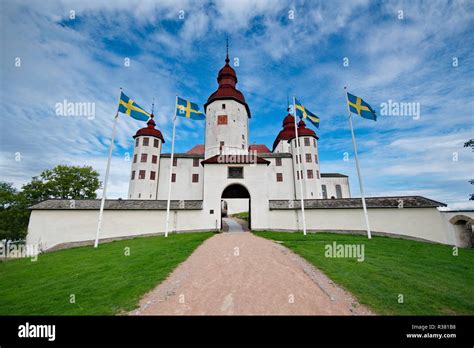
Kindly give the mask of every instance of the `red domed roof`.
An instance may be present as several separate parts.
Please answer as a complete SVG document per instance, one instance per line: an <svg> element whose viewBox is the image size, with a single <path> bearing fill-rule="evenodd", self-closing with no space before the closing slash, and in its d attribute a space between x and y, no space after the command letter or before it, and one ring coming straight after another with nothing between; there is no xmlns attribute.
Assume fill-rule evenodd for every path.
<svg viewBox="0 0 474 348"><path fill-rule="evenodd" d="M281 140L287 140L291 139L295 137L295 133L294 118L289 112L288 115L284 118L283 123L283 130L280 131L273 144L273 148L272 151L274 151L276 147Z"/></svg>
<svg viewBox="0 0 474 348"><path fill-rule="evenodd" d="M251 117L250 110L245 100L244 95L235 87L238 81L237 76L235 71L229 64L229 58L227 53L224 67L220 69L217 79L219 86L217 90L209 96L207 103L203 106L205 110L209 104L216 100L220 100L231 99L236 101L244 105L247 111L249 119Z"/></svg>
<svg viewBox="0 0 474 348"><path fill-rule="evenodd" d="M295 133L294 116L288 113L288 115L284 118L283 123L283 130L280 131L274 142L272 151L274 151L276 147L281 140L285 140L288 141L296 137ZM301 119L298 124L298 136L311 136L319 139L314 131L306 127L306 123Z"/></svg>
<svg viewBox="0 0 474 348"><path fill-rule="evenodd" d="M156 129L155 128L156 124L154 120L153 119L154 115L152 113L150 118L147 123L147 127L139 129L133 137L134 138L138 137L139 136L150 136L158 138L162 140L162 143L165 143L165 141L160 130Z"/></svg>

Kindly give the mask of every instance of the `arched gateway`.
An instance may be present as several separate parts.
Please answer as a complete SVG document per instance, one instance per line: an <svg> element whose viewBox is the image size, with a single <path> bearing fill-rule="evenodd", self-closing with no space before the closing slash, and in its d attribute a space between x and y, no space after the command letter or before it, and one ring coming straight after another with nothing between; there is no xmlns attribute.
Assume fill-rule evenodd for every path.
<svg viewBox="0 0 474 348"><path fill-rule="evenodd" d="M248 199L248 210L249 214L248 223L248 228L251 229L251 197L247 188L242 185L238 184L231 184L225 188L221 196L221 207L222 205L222 200L226 199L227 200L227 204L229 204L229 199ZM221 220L222 218L222 213L221 215ZM221 222L221 227L222 225L222 220Z"/></svg>

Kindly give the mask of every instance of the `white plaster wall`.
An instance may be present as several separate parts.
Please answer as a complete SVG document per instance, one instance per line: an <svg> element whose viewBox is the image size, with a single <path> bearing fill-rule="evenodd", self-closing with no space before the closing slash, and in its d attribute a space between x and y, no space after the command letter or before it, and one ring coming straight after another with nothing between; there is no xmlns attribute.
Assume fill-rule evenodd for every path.
<svg viewBox="0 0 474 348"><path fill-rule="evenodd" d="M251 212L252 227L254 222L258 225L265 225L267 216L266 212L269 210L268 193L270 186L267 181L267 176L268 166L264 164L253 165L249 164L221 165L223 164L209 164L204 166L204 174L206 179L204 187L204 199L203 206L204 216L208 213L208 217L216 222L220 229L221 219L221 214L220 205L222 193L226 187L232 184L240 184L248 189L251 197ZM227 178L227 168L230 166L244 167L244 179L231 179Z"/></svg>
<svg viewBox="0 0 474 348"><path fill-rule="evenodd" d="M455 245L456 242L451 229L447 228L439 211L435 208L374 208L368 210L369 219L372 231L390 233L424 239L444 244ZM305 212L307 230L360 230L362 231L366 229L364 217L362 209L306 209ZM272 210L267 212L265 218L261 219L256 219L252 226L253 229L264 230L302 230L301 210Z"/></svg>
<svg viewBox="0 0 474 348"><path fill-rule="evenodd" d="M199 163L198 167L193 167L193 158L177 158L177 167L173 167L173 173L176 173L176 182L172 183L171 200L202 200L203 198L204 175L203 166ZM169 173L171 161L171 158L163 157L161 159L158 188L158 200L168 200L168 191L170 178ZM199 183L193 183L192 181L192 174L199 174ZM203 161L199 158L199 162Z"/></svg>
<svg viewBox="0 0 474 348"><path fill-rule="evenodd" d="M93 210L72 210L33 210L30 219L27 238L27 244L39 244L44 251L59 244L95 240L99 211ZM110 238L127 237L146 234L160 233L165 231L166 210L104 210L102 229L100 238ZM202 218L203 210L178 210L170 212L170 231L214 230L216 226Z"/></svg>
<svg viewBox="0 0 474 348"><path fill-rule="evenodd" d="M349 181L347 177L336 177L332 178L328 177L325 177L321 179L321 185L326 185L327 193L327 198L330 199L333 195L336 199L337 198L336 193L336 186L337 184L341 185L342 197L343 198L351 198L349 183Z"/></svg>
<svg viewBox="0 0 474 348"><path fill-rule="evenodd" d="M276 159L262 156L265 160L270 161L271 164L266 168L266 175L267 195L268 199L276 199L274 200L283 199L295 199L295 188L293 164L293 159L289 157L287 158L281 158L282 164L281 166L276 166ZM278 183L276 173L283 173L283 181Z"/></svg>
<svg viewBox="0 0 474 348"><path fill-rule="evenodd" d="M220 141L224 141L223 153L236 154L248 154L248 130L249 118L245 106L233 100L216 100L207 106L206 113L205 148L205 157L206 159L220 153ZM228 115L228 125L217 125L217 115ZM226 105L226 109L222 109L222 104ZM244 134L244 139L241 138Z"/></svg>
<svg viewBox="0 0 474 348"><path fill-rule="evenodd" d="M160 139L150 136L138 136L134 141L134 152L137 156L137 162L133 163L134 156L132 157L131 162L132 162L130 176L128 198L133 199L152 200L156 199L160 160L160 156L162 144ZM139 179L139 170L146 170L145 179ZM144 163L140 162L142 153L148 154L147 161ZM143 146L143 138L149 138L149 146ZM150 172L155 170L155 180L150 180ZM152 164L152 156L157 155L157 164ZM158 139L158 148L154 147L154 139ZM133 181L131 178L132 171L135 171L135 177ZM136 139L139 139L139 145L135 146Z"/></svg>
<svg viewBox="0 0 474 348"><path fill-rule="evenodd" d="M322 197L320 173L319 157L318 153L317 140L315 147L314 142L314 137L299 136L301 146L299 150L301 155L301 170L303 173L303 178L302 182L303 186L303 199L321 199ZM296 138L291 140L290 144L291 146L291 153L293 154L294 176L298 178L297 171L300 170L300 165L296 161L298 154L298 150L296 146ZM299 180L297 179L296 182L296 193L297 199L300 199L301 193ZM307 179L307 170L313 170L313 179ZM311 162L306 162L306 154L311 154ZM304 146L305 138L308 138L310 142L309 146ZM318 155L318 162L315 164L315 155ZM317 177L319 172L319 178Z"/></svg>
<svg viewBox="0 0 474 348"><path fill-rule="evenodd" d="M248 212L249 210L249 199L232 199L226 198L225 200L227 203L227 214L230 215L239 213L244 212Z"/></svg>

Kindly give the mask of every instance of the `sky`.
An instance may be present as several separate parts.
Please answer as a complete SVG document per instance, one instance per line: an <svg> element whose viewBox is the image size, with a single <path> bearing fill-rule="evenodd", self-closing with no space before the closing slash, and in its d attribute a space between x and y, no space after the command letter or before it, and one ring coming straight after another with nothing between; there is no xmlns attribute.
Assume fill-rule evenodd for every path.
<svg viewBox="0 0 474 348"><path fill-rule="evenodd" d="M224 64L226 36L229 40L229 55L239 80L237 88L242 91L251 110L250 143L266 144L270 149L286 114L288 96L295 96L321 119L318 134L321 171L349 174L352 196L360 196L343 86L370 104L378 112L377 122L355 116L354 124L364 188L367 196L419 195L447 203L453 208L474 207L468 199L474 188L468 181L474 178L474 152L462 145L474 136L474 51L474 1L285 1L281 0L149 1L33 1L2 0L0 4L1 45L0 128L0 180L13 183L18 189L44 170L60 164L93 166L104 177L108 150L120 89L150 112L154 100L155 121L165 137L163 152L170 152L175 94L202 105L217 88L216 74ZM108 189L108 198L126 198L133 150L133 134L146 124L121 114L119 118ZM181 119L177 125L175 152L185 152L196 144L204 144L204 122ZM58 113L58 105L65 102L88 104L93 112ZM413 107L400 116L394 108L402 103Z"/></svg>

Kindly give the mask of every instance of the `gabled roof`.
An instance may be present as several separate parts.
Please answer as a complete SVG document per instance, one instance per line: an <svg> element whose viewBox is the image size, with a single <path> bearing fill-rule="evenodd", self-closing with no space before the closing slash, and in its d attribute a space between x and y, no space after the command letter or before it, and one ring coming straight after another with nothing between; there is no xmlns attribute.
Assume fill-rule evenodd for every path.
<svg viewBox="0 0 474 348"><path fill-rule="evenodd" d="M256 164L254 163L261 164L265 164L269 166L270 162L262 158L257 156L241 155L215 155L201 162L202 165L207 164Z"/></svg>
<svg viewBox="0 0 474 348"><path fill-rule="evenodd" d="M253 144L249 146L249 152L251 151L255 151L259 154L265 153L269 153L271 152L269 148L264 144Z"/></svg>
<svg viewBox="0 0 474 348"><path fill-rule="evenodd" d="M197 145L196 145L185 153L189 154L204 154L205 152L205 148L204 144L199 144Z"/></svg>

